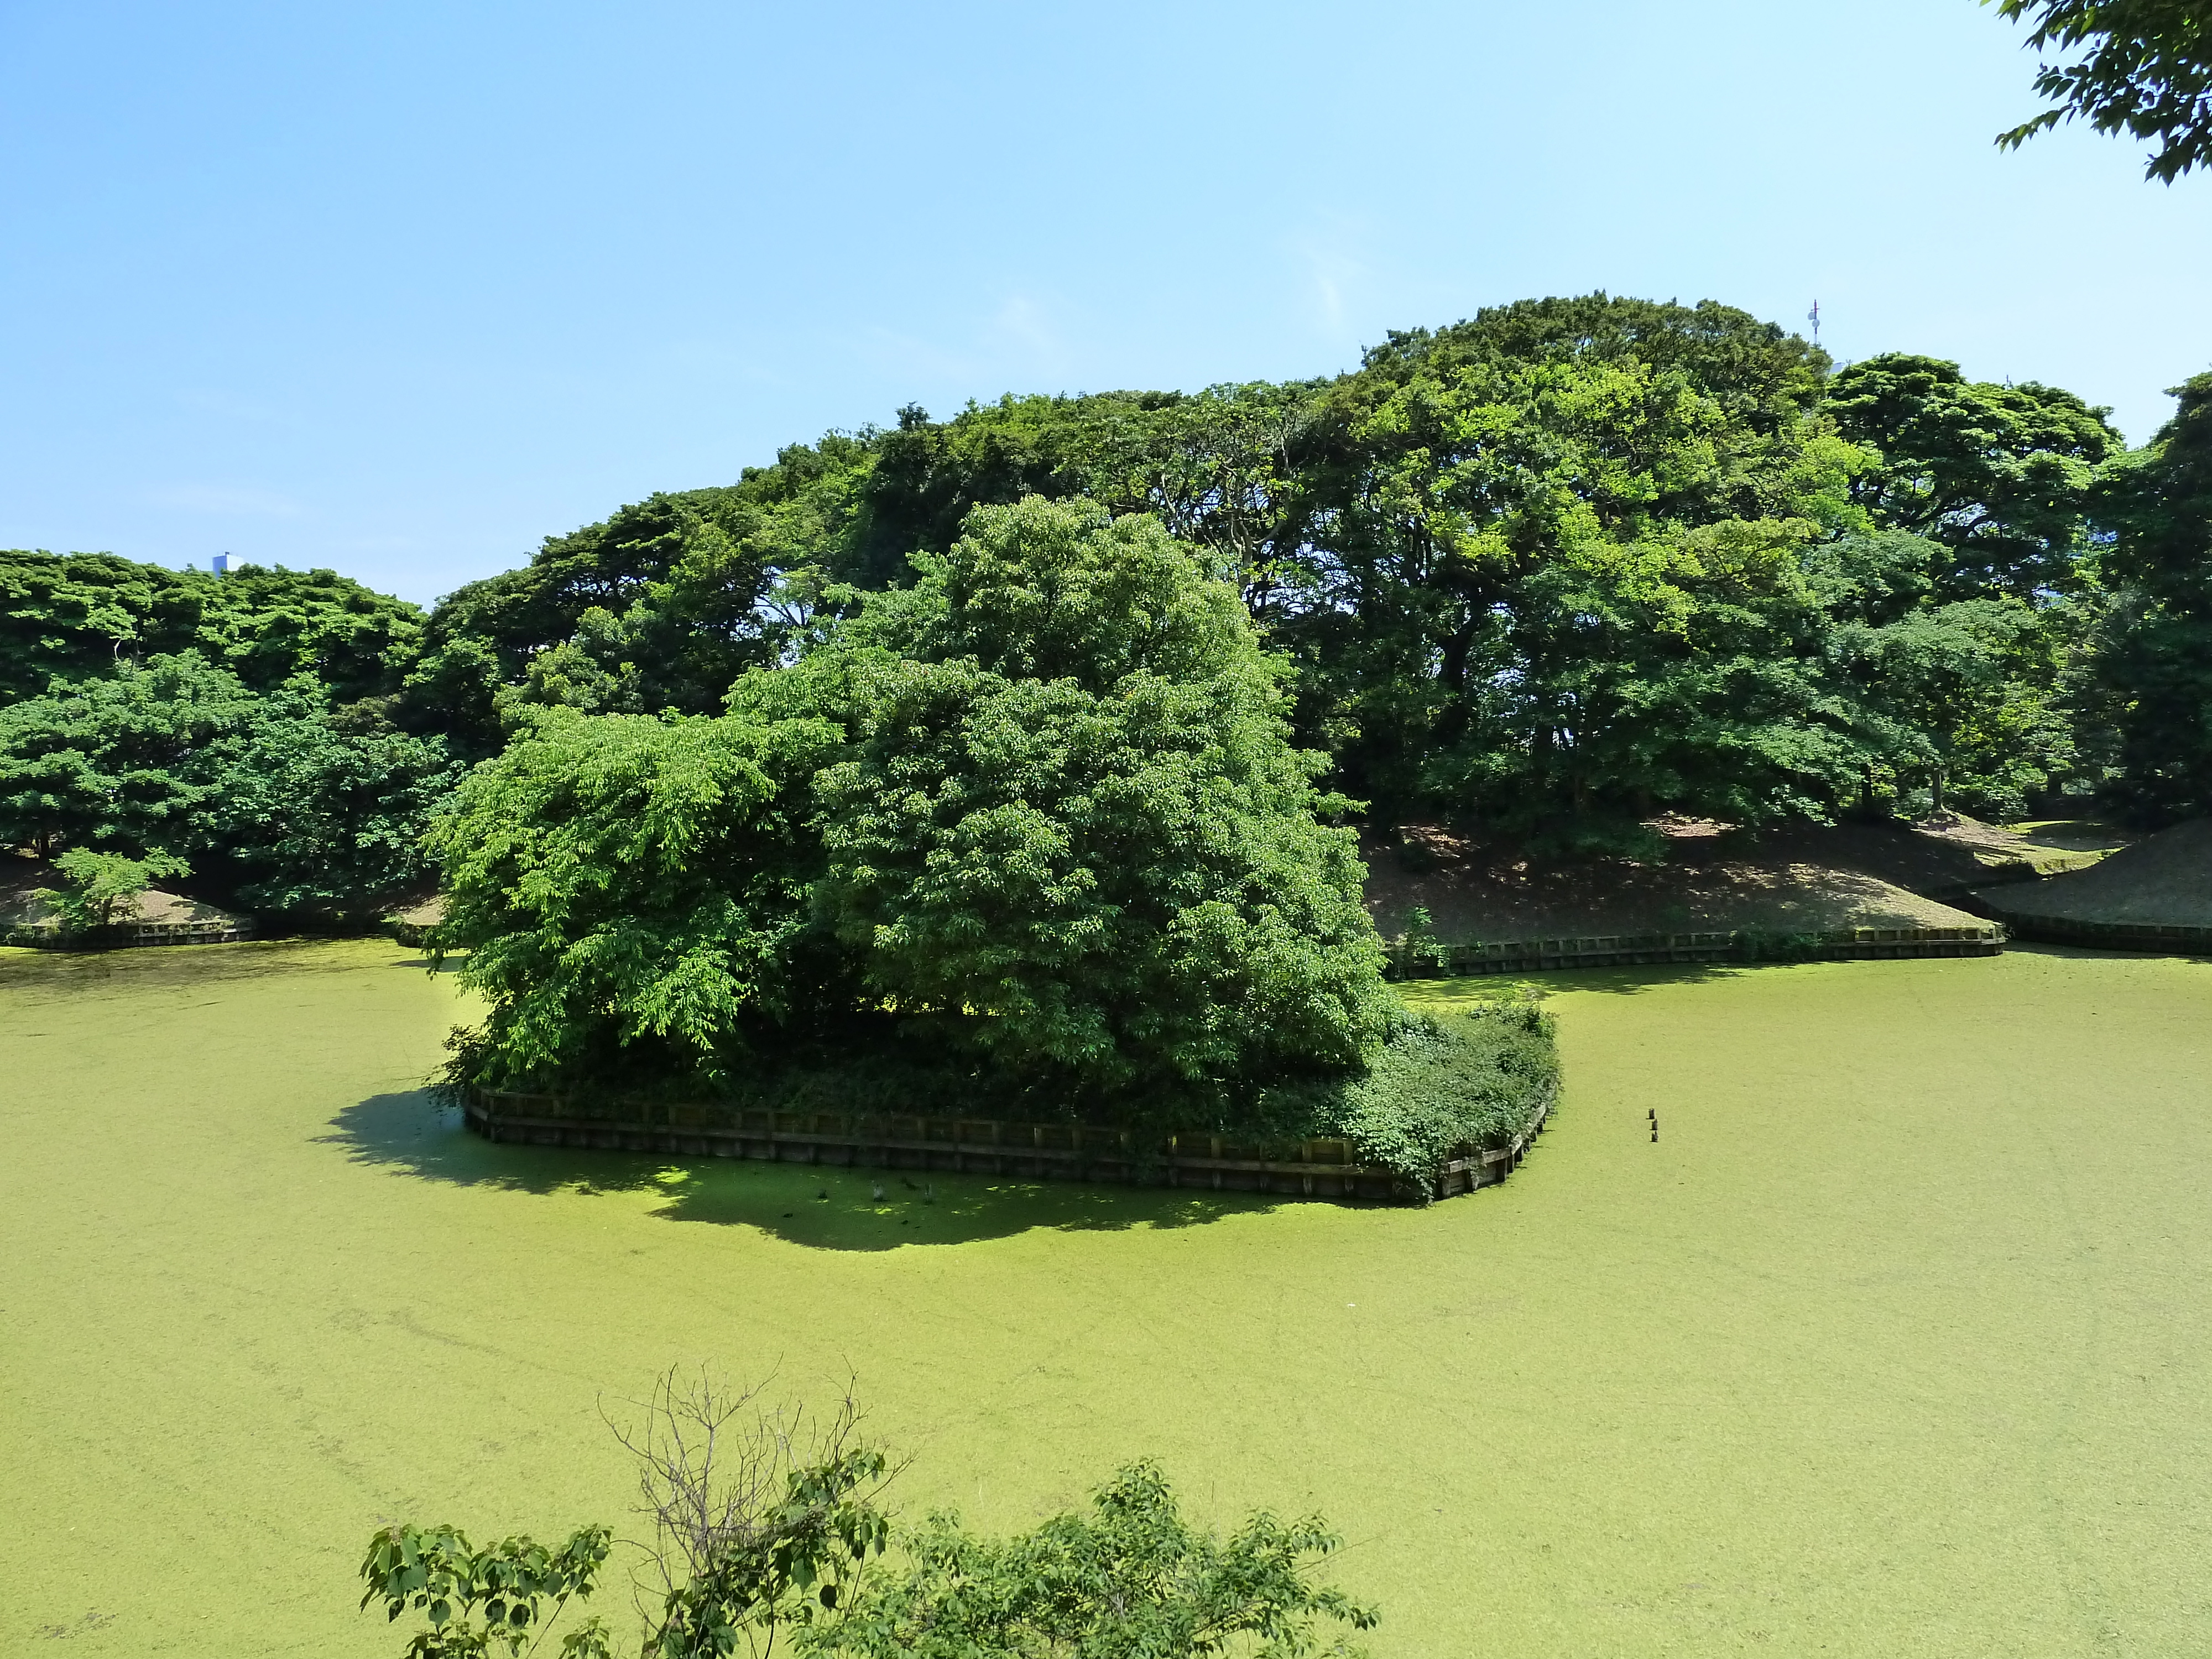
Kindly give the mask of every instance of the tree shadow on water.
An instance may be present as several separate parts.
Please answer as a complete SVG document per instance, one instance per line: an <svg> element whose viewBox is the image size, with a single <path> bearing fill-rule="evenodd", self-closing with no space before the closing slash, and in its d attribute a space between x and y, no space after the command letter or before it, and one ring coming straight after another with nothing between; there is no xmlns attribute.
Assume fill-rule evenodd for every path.
<svg viewBox="0 0 2212 1659"><path fill-rule="evenodd" d="M1498 1001L1539 1000L1554 994L1578 991L1632 996L1662 988L1697 984L1735 978L1768 967L1801 965L1784 961L1724 960L1703 963L1657 963L1544 969L1519 973L1407 980L1394 985L1404 1001L1417 1010L1477 1007Z"/></svg>
<svg viewBox="0 0 2212 1659"><path fill-rule="evenodd" d="M493 1143L467 1130L459 1112L426 1091L374 1095L340 1111L321 1143L338 1146L356 1164L391 1169L449 1184L533 1194L642 1194L656 1200L648 1212L666 1220L755 1227L793 1244L832 1250L881 1251L902 1246L964 1243L1042 1229L1076 1231L1193 1226L1302 1200L1266 1194L1030 1180L1011 1177L673 1156Z"/></svg>

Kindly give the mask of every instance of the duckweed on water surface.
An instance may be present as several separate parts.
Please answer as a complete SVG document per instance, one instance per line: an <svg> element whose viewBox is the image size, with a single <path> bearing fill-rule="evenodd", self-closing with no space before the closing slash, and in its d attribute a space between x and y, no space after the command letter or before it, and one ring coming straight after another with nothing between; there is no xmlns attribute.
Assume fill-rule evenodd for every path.
<svg viewBox="0 0 2212 1659"><path fill-rule="evenodd" d="M2212 963L2022 950L1993 959L1565 975L1545 981L1568 1076L1557 1120L1509 1184L1419 1211L933 1177L934 1203L896 1176L489 1146L416 1090L465 1007L408 952L357 941L0 960L0 1391L11 1431L0 1492L23 1545L0 1584L0 1650L106 1656L393 1655L392 1633L353 1607L359 1547L384 1519L453 1520L483 1536L624 1518L631 1478L605 1426L671 1363L697 1364L819 1396L855 1370L883 1437L915 1459L896 1491L910 1511L947 1502L998 1528L1071 1504L1121 1459L1158 1455L1200 1515L1321 1508L1348 1539L1332 1571L1383 1608L1377 1656L2192 1654L2212 1651L2212 1422L2202 1407L2211 1364ZM1479 988L1407 986L1417 1002Z"/></svg>

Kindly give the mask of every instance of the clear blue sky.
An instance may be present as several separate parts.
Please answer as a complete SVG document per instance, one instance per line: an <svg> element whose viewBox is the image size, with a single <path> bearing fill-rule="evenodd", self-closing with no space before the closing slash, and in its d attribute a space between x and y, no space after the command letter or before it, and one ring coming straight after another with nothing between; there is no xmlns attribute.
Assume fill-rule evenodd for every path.
<svg viewBox="0 0 2212 1659"><path fill-rule="evenodd" d="M526 558L538 541L657 489L726 482L784 442L1006 392L1179 386L1337 371L1390 328L1446 322L1516 297L1590 290L1729 302L1796 326L1815 296L1839 356L1906 348L1957 358L1975 378L2045 379L2107 404L2134 442L2166 416L2164 388L2212 364L2212 177L2145 183L2137 146L2073 129L2002 155L1990 136L2036 109L2018 29L1970 0L1384 4L649 3L121 4L0 0L0 545L102 550L176 565L214 554L336 568L420 600Z"/></svg>

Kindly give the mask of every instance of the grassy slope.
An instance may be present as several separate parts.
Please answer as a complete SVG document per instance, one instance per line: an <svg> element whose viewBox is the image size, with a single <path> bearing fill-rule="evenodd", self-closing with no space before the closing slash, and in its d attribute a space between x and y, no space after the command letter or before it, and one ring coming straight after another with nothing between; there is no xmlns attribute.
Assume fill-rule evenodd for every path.
<svg viewBox="0 0 2212 1659"><path fill-rule="evenodd" d="M46 1626L75 1629L71 1655L392 1655L399 1643L353 1605L349 1579L362 1536L386 1516L453 1519L485 1534L622 1516L629 1480L597 1415L672 1362L700 1360L817 1391L854 1365L889 1437L918 1455L903 1493L1005 1526L1073 1499L1117 1457L1152 1451L1216 1520L1255 1503L1322 1506L1352 1540L1336 1571L1386 1606L1377 1655L2181 1655L2212 1652L2212 1431L2201 1395L2212 1360L2212 1218L2199 1173L2212 1158L2212 964L2020 951L1996 959L1819 965L1558 981L1570 1086L1558 1123L1507 1187L1419 1212L938 1182L939 1203L868 1204L863 1175L817 1186L803 1171L732 1164L662 1174L647 1162L479 1145L404 1092L430 1063L455 1002L390 947L356 943L0 962L0 1418L10 1429L0 1488L18 1543L0 1586L0 1651L42 1650Z"/></svg>
<svg viewBox="0 0 2212 1659"><path fill-rule="evenodd" d="M1869 874L1917 893L1954 894L1991 881L2026 878L2089 866L2135 838L2127 831L2094 820L2045 820L2006 826L1954 815L1944 823L1786 823L1749 839L1758 855L1768 860L1790 857Z"/></svg>
<svg viewBox="0 0 2212 1659"><path fill-rule="evenodd" d="M1787 824L1763 832L1713 833L1718 826L1678 823L1668 837L1664 863L1611 859L1536 860L1474 844L1431 826L1406 832L1420 855L1413 868L1395 846L1370 846L1369 907L1387 935L1398 936L1414 905L1429 908L1440 938L1450 943L1629 933L1741 929L1783 933L1848 928L1974 926L1978 919L1945 902L1984 884L2087 866L2129 837L2094 823L2054 821L2008 829L1960 817L1942 829L1894 823Z"/></svg>
<svg viewBox="0 0 2212 1659"><path fill-rule="evenodd" d="M1947 847L1932 858L1922 850L1933 838L1898 831L1808 829L1790 840L1703 835L1672 838L1665 863L1613 859L1536 861L1470 845L1434 830L1418 836L1435 867L1411 868L1393 851L1369 848L1368 907L1386 935L1399 935L1415 905L1429 909L1438 936L1449 943L1671 931L1746 930L1771 933L1820 932L1850 927L1972 927L1978 919L1909 889L1923 865L1966 873L1981 870L1971 850ZM1921 855L1903 872L1852 855L1869 838L1886 854L1893 842Z"/></svg>
<svg viewBox="0 0 2212 1659"><path fill-rule="evenodd" d="M2095 867L2032 884L1988 890L1981 896L1998 911L2110 923L2212 927L2212 819L2183 823L2117 852Z"/></svg>

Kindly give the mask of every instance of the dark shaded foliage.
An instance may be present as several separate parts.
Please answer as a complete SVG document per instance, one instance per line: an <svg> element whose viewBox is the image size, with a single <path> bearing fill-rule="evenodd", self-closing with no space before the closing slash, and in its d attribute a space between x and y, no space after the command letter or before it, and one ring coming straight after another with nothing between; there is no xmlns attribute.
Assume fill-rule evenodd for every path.
<svg viewBox="0 0 2212 1659"><path fill-rule="evenodd" d="M445 731L471 756L494 753L530 707L562 705L592 712L705 714L715 711L738 674L775 661L784 638L812 611L807 586L787 586L789 574L842 562L829 556L856 534L860 486L874 460L871 441L832 434L817 445L787 447L773 467L750 469L736 486L658 495L565 536L550 538L526 566L457 589L434 612L399 716L415 727Z"/></svg>
<svg viewBox="0 0 2212 1659"><path fill-rule="evenodd" d="M2121 755L2112 793L2124 811L2149 824L2212 813L2212 373L2175 388L2180 406L2150 445L2112 472L2101 493L2098 513L2118 533L2106 562L2119 599L2100 671L2115 704Z"/></svg>

